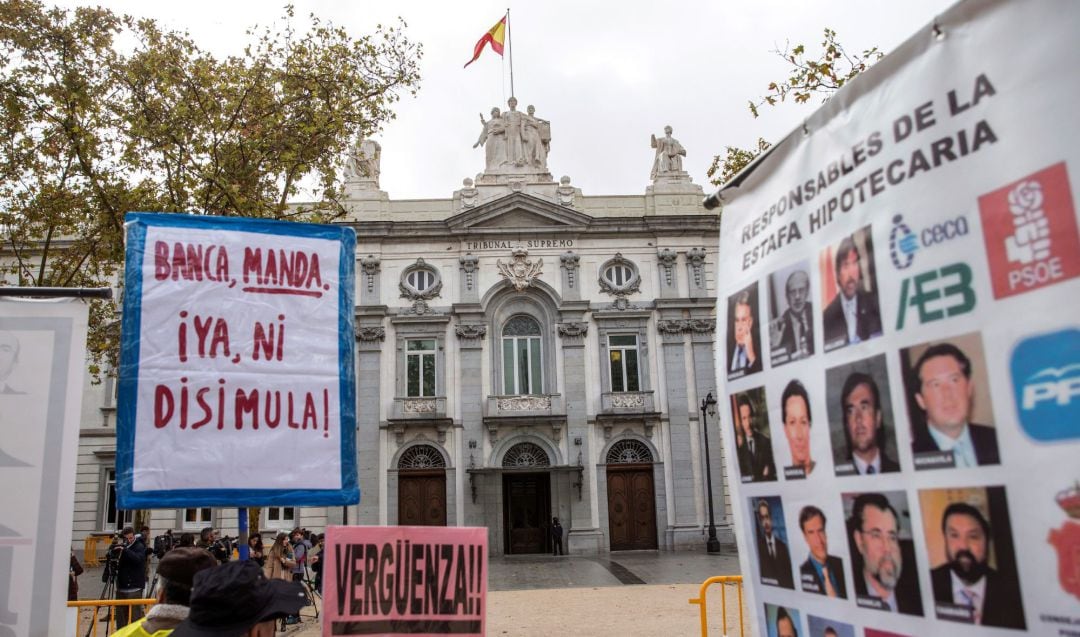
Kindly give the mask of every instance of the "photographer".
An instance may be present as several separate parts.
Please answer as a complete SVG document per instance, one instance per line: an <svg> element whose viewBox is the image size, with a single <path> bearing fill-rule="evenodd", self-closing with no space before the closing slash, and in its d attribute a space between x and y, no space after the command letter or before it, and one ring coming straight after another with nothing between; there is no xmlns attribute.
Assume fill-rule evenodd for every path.
<svg viewBox="0 0 1080 637"><path fill-rule="evenodd" d="M230 557L231 549L228 542L217 537L217 532L211 527L205 527L200 533L200 539L197 546L206 550L217 559L219 563L223 564L229 561Z"/></svg>
<svg viewBox="0 0 1080 637"><path fill-rule="evenodd" d="M153 545L153 553L159 560L163 558L167 552L176 547L177 543L172 533L171 529L165 531L165 533L154 538Z"/></svg>
<svg viewBox="0 0 1080 637"><path fill-rule="evenodd" d="M157 604L151 607L144 618L116 631L111 637L161 637L171 633L174 628L189 615L190 598L195 574L201 571L216 568L217 561L205 551L190 547L169 552L160 562L158 572L160 585L156 594Z"/></svg>
<svg viewBox="0 0 1080 637"><path fill-rule="evenodd" d="M147 551L141 535L135 535L133 527L125 527L121 533L121 539L110 547L108 559L116 565L116 599L139 599L143 597L146 580L145 568L147 557ZM143 616L143 606L117 606L116 611L116 624L118 628L126 625L131 621L139 619Z"/></svg>

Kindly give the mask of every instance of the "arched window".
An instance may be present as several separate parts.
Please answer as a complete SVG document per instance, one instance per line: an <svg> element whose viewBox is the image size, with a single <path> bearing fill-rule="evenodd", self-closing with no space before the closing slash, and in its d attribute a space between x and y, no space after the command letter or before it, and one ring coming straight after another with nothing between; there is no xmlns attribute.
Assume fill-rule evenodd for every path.
<svg viewBox="0 0 1080 637"><path fill-rule="evenodd" d="M504 468L545 467L550 466L550 460L547 453L537 444L529 442L522 442L515 445L508 450L505 455L502 464Z"/></svg>
<svg viewBox="0 0 1080 637"><path fill-rule="evenodd" d="M437 449L430 445L419 444L409 448L402 453L398 463L398 468L402 470L417 469L431 469L446 468L445 460L442 455Z"/></svg>
<svg viewBox="0 0 1080 637"><path fill-rule="evenodd" d="M543 381L541 351L541 326L533 317L526 315L517 315L510 318L505 324L502 331L503 371L503 394L509 395L543 394Z"/></svg>
<svg viewBox="0 0 1080 637"><path fill-rule="evenodd" d="M642 463L650 463L654 461L651 453L647 446L638 440L629 439L619 441L612 445L607 455L607 464Z"/></svg>

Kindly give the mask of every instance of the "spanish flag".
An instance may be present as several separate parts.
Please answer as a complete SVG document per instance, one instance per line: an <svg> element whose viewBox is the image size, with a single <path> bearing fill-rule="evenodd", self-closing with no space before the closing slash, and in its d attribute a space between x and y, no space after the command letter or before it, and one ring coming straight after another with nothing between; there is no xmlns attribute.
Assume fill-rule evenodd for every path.
<svg viewBox="0 0 1080 637"><path fill-rule="evenodd" d="M494 25L489 31L485 33L475 45L473 58L464 65L466 67L477 59L481 54L486 44L490 43L492 49L502 57L503 54L507 19L505 15L501 20Z"/></svg>

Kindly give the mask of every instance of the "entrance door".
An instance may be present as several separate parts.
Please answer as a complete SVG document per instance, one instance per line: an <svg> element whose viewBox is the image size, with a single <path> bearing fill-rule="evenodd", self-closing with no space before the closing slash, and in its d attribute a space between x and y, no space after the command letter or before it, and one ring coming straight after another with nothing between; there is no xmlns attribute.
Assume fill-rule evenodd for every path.
<svg viewBox="0 0 1080 637"><path fill-rule="evenodd" d="M506 530L506 554L544 553L548 551L550 496L550 478L547 473L539 474L504 474L504 523Z"/></svg>
<svg viewBox="0 0 1080 637"><path fill-rule="evenodd" d="M640 550L657 548L657 540L654 490L652 465L607 465L607 482L609 525L611 550Z"/></svg>
<svg viewBox="0 0 1080 637"><path fill-rule="evenodd" d="M437 471L403 471L399 472L398 524L403 525L428 526L446 526L446 479L444 470Z"/></svg>

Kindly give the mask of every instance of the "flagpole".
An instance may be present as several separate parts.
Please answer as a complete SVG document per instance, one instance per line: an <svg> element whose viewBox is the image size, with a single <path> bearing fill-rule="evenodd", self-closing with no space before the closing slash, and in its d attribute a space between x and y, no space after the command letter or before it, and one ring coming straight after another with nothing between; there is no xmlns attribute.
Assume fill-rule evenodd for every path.
<svg viewBox="0 0 1080 637"><path fill-rule="evenodd" d="M507 7L506 16L507 46L509 50L510 77L511 81L511 97L515 97L513 74L512 47L510 28L510 20L509 16L511 10Z"/></svg>

